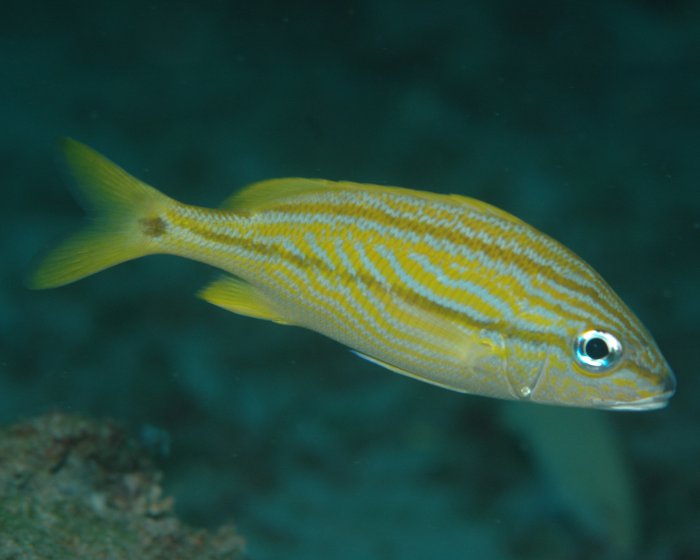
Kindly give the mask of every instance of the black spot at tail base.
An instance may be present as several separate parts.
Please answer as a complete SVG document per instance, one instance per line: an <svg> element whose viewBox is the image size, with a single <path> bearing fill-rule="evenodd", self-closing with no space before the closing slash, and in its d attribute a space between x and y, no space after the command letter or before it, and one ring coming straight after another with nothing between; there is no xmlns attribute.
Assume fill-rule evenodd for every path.
<svg viewBox="0 0 700 560"><path fill-rule="evenodd" d="M165 234L167 230L166 222L162 218L158 217L151 218L144 218L138 221L141 226L143 234L147 236L156 238L161 236Z"/></svg>

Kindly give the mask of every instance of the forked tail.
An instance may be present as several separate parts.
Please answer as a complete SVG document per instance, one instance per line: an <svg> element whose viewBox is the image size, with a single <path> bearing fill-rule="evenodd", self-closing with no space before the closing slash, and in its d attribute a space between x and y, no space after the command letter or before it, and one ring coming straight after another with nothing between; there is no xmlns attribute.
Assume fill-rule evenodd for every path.
<svg viewBox="0 0 700 560"><path fill-rule="evenodd" d="M125 261L158 252L157 238L162 234L163 222L160 217L165 210L177 203L154 188L138 180L113 163L82 143L65 137L59 143L76 183L75 195L88 214L91 222L84 229L71 236L48 254L30 276L28 283L31 288L40 289L55 287L70 283Z"/></svg>

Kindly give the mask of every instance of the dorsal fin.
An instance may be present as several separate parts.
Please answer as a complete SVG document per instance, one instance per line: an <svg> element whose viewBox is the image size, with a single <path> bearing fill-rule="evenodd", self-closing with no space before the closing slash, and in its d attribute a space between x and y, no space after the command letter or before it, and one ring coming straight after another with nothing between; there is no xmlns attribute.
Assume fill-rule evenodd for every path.
<svg viewBox="0 0 700 560"><path fill-rule="evenodd" d="M287 198L302 194L324 190L336 184L332 181L320 179L292 178L277 178L254 183L235 193L225 200L220 208L244 212L258 211Z"/></svg>
<svg viewBox="0 0 700 560"><path fill-rule="evenodd" d="M260 211L281 201L298 195L324 191L331 189L355 190L369 192L392 192L398 195L410 196L430 201L457 203L475 211L492 215L501 219L515 223L523 223L520 219L505 211L485 202L461 195L453 194L444 194L398 187L358 183L346 181L334 181L322 179L292 178L279 178L254 183L235 193L223 202L220 208L244 212Z"/></svg>
<svg viewBox="0 0 700 560"><path fill-rule="evenodd" d="M506 211L501 209L486 202L473 198L455 194L449 195L449 197L471 208L480 212L492 215L503 220L518 224L525 224L522 220Z"/></svg>

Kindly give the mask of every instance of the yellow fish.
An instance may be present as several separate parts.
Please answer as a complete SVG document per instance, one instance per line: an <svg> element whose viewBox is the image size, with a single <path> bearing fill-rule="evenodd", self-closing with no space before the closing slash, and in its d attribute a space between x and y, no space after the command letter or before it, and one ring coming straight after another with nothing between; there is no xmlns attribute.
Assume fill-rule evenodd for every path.
<svg viewBox="0 0 700 560"><path fill-rule="evenodd" d="M564 246L515 217L484 202L462 196L436 194L401 188L303 178L274 179L253 184L229 198L219 210L181 204L133 177L91 149L74 140L64 139L61 146L79 187L78 195L95 220L48 255L29 282L34 289L61 286L127 260L155 253L173 254L206 263L229 273L201 290L201 298L235 313L311 329L349 346L356 354L393 371L459 392L540 403L623 410L647 410L664 407L675 389L675 377L650 334L602 278L590 266Z"/></svg>

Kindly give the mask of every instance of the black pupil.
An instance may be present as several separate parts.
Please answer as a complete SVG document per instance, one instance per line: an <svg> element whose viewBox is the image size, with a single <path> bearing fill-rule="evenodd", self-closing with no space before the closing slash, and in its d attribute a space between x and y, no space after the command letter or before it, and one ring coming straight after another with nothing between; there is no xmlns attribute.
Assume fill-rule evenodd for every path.
<svg viewBox="0 0 700 560"><path fill-rule="evenodd" d="M593 360L600 360L608 356L610 352L607 343L603 339L599 338L593 338L586 342L585 349L586 354Z"/></svg>

